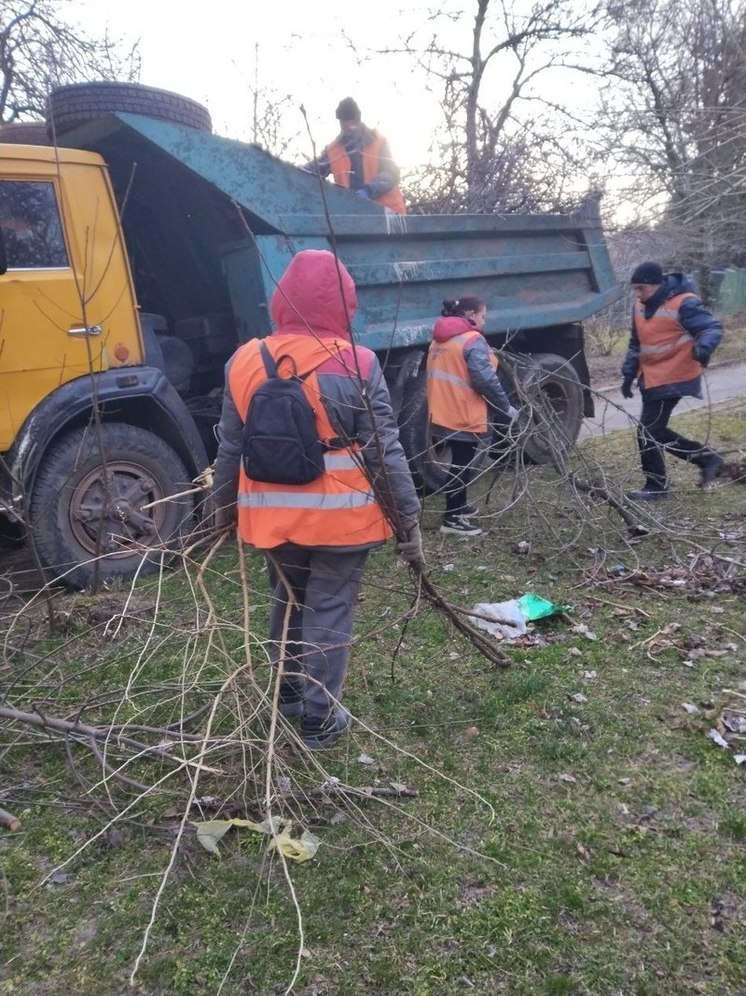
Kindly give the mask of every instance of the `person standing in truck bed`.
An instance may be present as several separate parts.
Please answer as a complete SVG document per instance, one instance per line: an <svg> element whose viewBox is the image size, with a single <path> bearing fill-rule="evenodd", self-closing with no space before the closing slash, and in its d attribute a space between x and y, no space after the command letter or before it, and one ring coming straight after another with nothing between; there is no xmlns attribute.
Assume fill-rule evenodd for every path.
<svg viewBox="0 0 746 996"><path fill-rule="evenodd" d="M399 188L399 170L391 155L387 140L379 131L369 128L362 122L360 109L352 97L347 97L340 102L335 112L340 126L340 133L325 149L321 156L304 167L308 171L317 173L323 177L332 175L335 183L352 191L359 197L371 200L402 215L407 211Z"/></svg>
<svg viewBox="0 0 746 996"><path fill-rule="evenodd" d="M512 422L517 414L500 382L497 373L498 360L482 334L487 312L486 302L475 296L465 296L459 299L444 301L441 315L436 321L427 357L427 400L431 437L436 444L447 445L450 451L449 477L444 489L446 506L440 531L446 534L477 536L483 531L470 520L479 510L467 500L467 490L480 441L489 439L493 431L493 417Z"/></svg>

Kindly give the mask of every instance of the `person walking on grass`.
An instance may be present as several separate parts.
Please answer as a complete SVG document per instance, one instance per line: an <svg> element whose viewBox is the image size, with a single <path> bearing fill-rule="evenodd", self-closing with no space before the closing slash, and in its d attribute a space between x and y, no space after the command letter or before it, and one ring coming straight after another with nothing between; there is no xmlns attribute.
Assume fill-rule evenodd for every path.
<svg viewBox="0 0 746 996"><path fill-rule="evenodd" d="M479 445L490 438L493 430L491 423L495 417L503 422L512 421L517 414L498 378L498 360L482 334L487 312L486 301L472 295L444 301L440 317L436 320L427 356L427 403L431 437L434 443L450 450L450 466L445 487L445 511L440 531L445 534L476 536L483 531L470 521L479 509L467 500L467 490Z"/></svg>
<svg viewBox="0 0 746 996"><path fill-rule="evenodd" d="M349 728L351 717L340 703L347 669L358 591L368 553L393 535L385 510L397 520L397 553L407 561L423 563L419 520L420 507L379 362L371 350L351 344L350 325L357 306L355 284L344 266L327 250L299 251L280 279L270 305L276 330L264 340L254 339L241 346L228 362L212 499L218 529L236 520L241 540L265 553L273 596L269 622L271 661L278 667L286 612L291 603L282 681L279 690L280 712L287 718L300 717L300 740L310 750L327 747ZM321 468L308 484L272 483L293 474L278 439L276 451L269 435L269 474L254 480L258 461L247 460L244 422L253 430L256 408L250 409L252 399L271 373L261 352L266 347L280 376L298 378L315 414L315 434L323 445ZM273 457L279 466L274 478Z"/></svg>
<svg viewBox="0 0 746 996"><path fill-rule="evenodd" d="M664 451L693 464L700 469L699 486L705 486L719 475L723 466L723 457L706 445L686 438L668 427L669 418L680 399L687 396L701 398L701 375L723 335L722 325L702 304L689 280L680 272L664 273L660 263L649 261L638 265L630 277L635 300L631 336L622 369L622 394L626 399L633 396L632 386L637 377L642 399L642 408L637 431L638 446L645 480L642 488L627 494L630 499L637 502L663 500L669 497Z"/></svg>

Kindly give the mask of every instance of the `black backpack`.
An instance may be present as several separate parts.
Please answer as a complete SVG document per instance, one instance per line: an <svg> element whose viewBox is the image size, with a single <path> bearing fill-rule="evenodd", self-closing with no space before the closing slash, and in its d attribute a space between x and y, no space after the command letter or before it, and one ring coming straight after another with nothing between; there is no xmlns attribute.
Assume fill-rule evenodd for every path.
<svg viewBox="0 0 746 996"><path fill-rule="evenodd" d="M260 482L287 485L304 485L317 479L324 471L324 446L318 436L315 415L302 386L303 381L312 371L300 377L295 374L288 378L280 377L275 362L265 344L261 342L260 351L268 379L255 391L249 406L243 431L242 444L243 467L248 479Z"/></svg>

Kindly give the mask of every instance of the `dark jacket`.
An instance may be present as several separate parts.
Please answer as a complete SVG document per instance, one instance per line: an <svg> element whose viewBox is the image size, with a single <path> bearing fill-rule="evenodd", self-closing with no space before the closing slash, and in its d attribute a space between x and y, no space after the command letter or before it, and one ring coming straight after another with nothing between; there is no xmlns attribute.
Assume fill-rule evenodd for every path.
<svg viewBox="0 0 746 996"><path fill-rule="evenodd" d="M377 138L383 138L376 131L363 125L359 134L353 137L347 137L341 134L335 139L343 145L351 163L350 190L355 191L365 187L372 201L391 191L398 185L400 178L400 171L392 157L387 141L383 139L382 151L379 160L379 173L366 183L363 173L362 151ZM319 158L309 163L303 168L307 171L317 173L326 179L332 171L328 146Z"/></svg>
<svg viewBox="0 0 746 996"><path fill-rule="evenodd" d="M722 338L723 332L722 324L703 306L701 301L697 296L686 298L679 307L678 321L684 331L692 335L692 347L696 345L702 361L706 363ZM672 298L683 293L694 293L693 283L682 273L674 272L666 275L658 291L644 304L644 316L650 319L659 308ZM657 386L651 389L645 389L644 378L640 379L640 388L643 402L648 402L689 396L701 398L701 378L698 376L689 380ZM622 376L627 377L637 377L640 364L640 344L633 317L629 346L622 367Z"/></svg>

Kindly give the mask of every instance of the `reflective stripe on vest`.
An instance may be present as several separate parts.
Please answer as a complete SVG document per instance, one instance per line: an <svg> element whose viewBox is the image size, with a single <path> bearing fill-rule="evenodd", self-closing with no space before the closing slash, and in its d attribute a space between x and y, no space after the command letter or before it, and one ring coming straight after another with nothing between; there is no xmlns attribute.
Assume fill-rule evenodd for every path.
<svg viewBox="0 0 746 996"><path fill-rule="evenodd" d="M238 493L238 507L251 508L299 509L316 509L336 511L343 509L361 508L366 505L374 504L376 500L373 492L332 494L314 493L299 490L294 492L284 491L266 491L259 493Z"/></svg>
<svg viewBox="0 0 746 996"><path fill-rule="evenodd" d="M635 326L640 344L639 365L644 387L648 389L688 381L701 375L702 366L692 357L693 337L683 329L678 319L679 309L683 300L696 296L688 291L667 300L649 319L644 316L644 302L636 302L634 316Z"/></svg>
<svg viewBox="0 0 746 996"><path fill-rule="evenodd" d="M326 152L331 168L335 183L349 190L351 185L351 160L343 144L336 140L328 146ZM381 154L384 142L383 138L376 133L373 141L361 150L361 155L364 185L370 183L381 171ZM390 191L374 198L375 202L396 212L402 214L407 213L399 187L395 185Z"/></svg>
<svg viewBox="0 0 746 996"><path fill-rule="evenodd" d="M261 549L269 549L288 542L304 546L366 546L390 538L391 529L373 493L365 472L359 446L354 444L346 448L331 450L324 455L324 472L315 480L303 486L286 486L248 480L241 466L237 499L239 533L243 541ZM297 373L301 375L333 356L344 365L342 354L349 351L349 343L335 339L316 339L302 334L284 335L272 335L264 340L276 361L283 356L292 356ZM239 348L232 361L228 374L229 388L238 412L244 421L254 392L266 378L256 340ZM318 435L323 441L339 437L330 422L320 394L316 374L312 372L303 382L304 390L315 412ZM349 370L349 376L355 378L355 370Z"/></svg>
<svg viewBox="0 0 746 996"><path fill-rule="evenodd" d="M430 422L447 429L483 435L488 431L488 406L486 401L472 386L464 353L467 346L482 335L476 329L459 334L443 343L433 342L429 347L427 361L427 389L428 415ZM490 361L497 370L497 357L490 351Z"/></svg>

